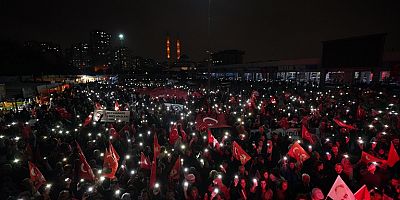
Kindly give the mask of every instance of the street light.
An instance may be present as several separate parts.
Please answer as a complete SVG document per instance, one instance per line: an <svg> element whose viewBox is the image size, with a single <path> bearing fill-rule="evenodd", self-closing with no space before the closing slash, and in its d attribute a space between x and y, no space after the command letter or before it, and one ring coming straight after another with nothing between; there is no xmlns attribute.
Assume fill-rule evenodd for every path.
<svg viewBox="0 0 400 200"><path fill-rule="evenodd" d="M123 44L124 36L121 32L118 36L119 39L121 44L121 47L123 47Z"/></svg>
<svg viewBox="0 0 400 200"><path fill-rule="evenodd" d="M120 40L123 40L124 38L124 36L121 32L118 36Z"/></svg>

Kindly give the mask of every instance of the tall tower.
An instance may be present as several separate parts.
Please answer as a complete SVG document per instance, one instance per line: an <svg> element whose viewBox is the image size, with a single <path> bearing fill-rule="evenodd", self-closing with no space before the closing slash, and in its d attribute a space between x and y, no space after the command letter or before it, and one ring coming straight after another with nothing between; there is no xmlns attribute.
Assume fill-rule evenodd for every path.
<svg viewBox="0 0 400 200"><path fill-rule="evenodd" d="M170 52L171 54L170 49L171 51L170 46L170 38L168 34L167 33L166 42L166 56L168 60L171 58L171 55Z"/></svg>
<svg viewBox="0 0 400 200"><path fill-rule="evenodd" d="M179 36L176 41L176 52L177 60L179 60L181 56L181 49Z"/></svg>

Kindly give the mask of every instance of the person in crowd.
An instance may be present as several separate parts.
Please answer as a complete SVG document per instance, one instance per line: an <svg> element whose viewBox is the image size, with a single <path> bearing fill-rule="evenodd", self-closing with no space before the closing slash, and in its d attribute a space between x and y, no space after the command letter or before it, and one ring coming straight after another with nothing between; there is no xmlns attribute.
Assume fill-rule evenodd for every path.
<svg viewBox="0 0 400 200"><path fill-rule="evenodd" d="M126 79L114 84L102 81L82 84L72 84L67 90L43 95L33 99L20 110L0 110L0 199L183 199L187 200L240 199L257 199L270 200L303 199L320 200L326 197L338 175L353 192L366 185L373 198L389 197L395 199L400 197L398 150L400 129L400 101L397 93L384 87L350 85L324 88L312 83L288 82L246 82L236 81L228 88L221 84L210 90L184 84L169 85L155 81L133 81Z"/></svg>

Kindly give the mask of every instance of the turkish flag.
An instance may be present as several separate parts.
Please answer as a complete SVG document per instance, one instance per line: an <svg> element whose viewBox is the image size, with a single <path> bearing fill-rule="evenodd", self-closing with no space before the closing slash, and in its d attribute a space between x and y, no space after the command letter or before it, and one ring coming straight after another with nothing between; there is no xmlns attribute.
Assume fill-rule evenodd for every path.
<svg viewBox="0 0 400 200"><path fill-rule="evenodd" d="M157 134L155 132L153 140L153 147L154 157L158 157L158 156L160 153L160 146L158 142Z"/></svg>
<svg viewBox="0 0 400 200"><path fill-rule="evenodd" d="M197 114L195 122L196 122L196 129L199 130L203 130L207 128L223 128L230 127L230 126L226 124L226 122L225 115L222 113L217 115L207 114Z"/></svg>
<svg viewBox="0 0 400 200"><path fill-rule="evenodd" d="M97 110L101 110L102 109L102 105L98 102L96 102L95 105L95 109Z"/></svg>
<svg viewBox="0 0 400 200"><path fill-rule="evenodd" d="M145 169L150 169L151 167L149 159L145 156L143 152L141 152L140 167L140 168Z"/></svg>
<svg viewBox="0 0 400 200"><path fill-rule="evenodd" d="M157 166L156 161L157 161L156 157L153 157L153 161L151 165L151 170L149 184L150 188L153 188L156 182L156 174Z"/></svg>
<svg viewBox="0 0 400 200"><path fill-rule="evenodd" d="M210 129L208 129L208 142L209 144L213 144L213 148L214 147L220 148L218 147L220 146L218 141L212 134Z"/></svg>
<svg viewBox="0 0 400 200"><path fill-rule="evenodd" d="M169 178L173 180L178 180L180 176L181 162L180 156L178 156L177 160L176 160L174 165L169 174Z"/></svg>
<svg viewBox="0 0 400 200"><path fill-rule="evenodd" d="M92 114L88 114L90 115L84 120L83 127L88 126L86 125L90 125L89 124L92 120L93 115Z"/></svg>
<svg viewBox="0 0 400 200"><path fill-rule="evenodd" d="M288 155L291 157L295 158L297 161L302 162L303 162L309 158L311 158L310 157L302 147L297 143L299 142L295 142L291 147L288 152Z"/></svg>
<svg viewBox="0 0 400 200"><path fill-rule="evenodd" d="M46 181L44 177L40 171L33 163L29 161L28 163L29 165L30 178L33 184L37 191L45 182L46 184Z"/></svg>
<svg viewBox="0 0 400 200"><path fill-rule="evenodd" d="M169 136L169 141L171 145L176 144L174 143L178 140L179 136L176 124L174 124L171 128L171 130Z"/></svg>
<svg viewBox="0 0 400 200"><path fill-rule="evenodd" d="M393 142L391 142L391 146L390 148L388 157L387 162L388 166L393 167L400 159L398 154L394 146Z"/></svg>
<svg viewBox="0 0 400 200"><path fill-rule="evenodd" d="M240 145L235 142L237 141L234 141L233 144L232 149L233 157L240 161L242 165L245 165L251 158L241 147Z"/></svg>
<svg viewBox="0 0 400 200"><path fill-rule="evenodd" d="M384 165L386 164L386 161L382 159L377 158L372 155L369 154L363 151L362 154L361 161L364 163L368 164L370 162L376 162L381 164Z"/></svg>
<svg viewBox="0 0 400 200"><path fill-rule="evenodd" d="M120 157L115 149L112 144L110 140L109 142L109 149L111 154L112 152L112 155L116 158L117 162L120 160Z"/></svg>
<svg viewBox="0 0 400 200"><path fill-rule="evenodd" d="M79 170L78 174L80 178L90 180L88 181L93 181L95 180L95 176L83 153L81 149L79 144L76 142L77 147L78 151L79 159L80 161Z"/></svg>
<svg viewBox="0 0 400 200"><path fill-rule="evenodd" d="M313 139L312 140L312 135L303 124L302 129L302 138L309 141L312 145L313 144L315 143Z"/></svg>
<svg viewBox="0 0 400 200"><path fill-rule="evenodd" d="M115 178L115 175L118 168L118 162L116 158L114 153L110 151L106 148L106 152L104 156L103 168L104 176L111 179Z"/></svg>
<svg viewBox="0 0 400 200"><path fill-rule="evenodd" d="M208 138L207 136L208 140L208 144L212 144L214 139L214 135L213 137L211 130L209 128L207 131Z"/></svg>
<svg viewBox="0 0 400 200"><path fill-rule="evenodd" d="M333 119L334 122L339 126L343 128L346 128L351 130L355 130L356 128L353 126L347 124L337 119Z"/></svg>
<svg viewBox="0 0 400 200"><path fill-rule="evenodd" d="M371 199L370 194L367 187L365 186L367 185L363 185L355 194L354 192L354 196L356 200L369 200Z"/></svg>
<svg viewBox="0 0 400 200"><path fill-rule="evenodd" d="M115 106L115 111L119 111L120 109L119 110L119 105L118 101L115 101L115 105L114 108Z"/></svg>
<svg viewBox="0 0 400 200"><path fill-rule="evenodd" d="M120 137L119 133L117 132L115 128L113 128L113 127L109 129L109 135L113 137L114 138L119 139Z"/></svg>

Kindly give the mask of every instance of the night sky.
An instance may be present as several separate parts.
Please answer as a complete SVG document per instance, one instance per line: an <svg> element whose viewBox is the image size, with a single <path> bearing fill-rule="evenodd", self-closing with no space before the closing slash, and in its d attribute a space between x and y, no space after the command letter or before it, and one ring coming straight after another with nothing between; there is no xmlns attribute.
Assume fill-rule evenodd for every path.
<svg viewBox="0 0 400 200"><path fill-rule="evenodd" d="M96 29L100 29L110 32L114 37L114 42L117 46L117 34L121 32L126 35L126 45L132 49L135 55L154 58L160 60L164 58L164 40L167 32L173 37L179 34L183 47L182 51L195 61L203 59L209 43L213 51L227 49L238 49L246 51L245 62L262 60L319 57L321 50L321 41L375 33L388 33L385 47L387 51L400 51L400 0L372 0L324 1L320 0L298 1L244 0L212 0L211 5L211 11L212 19L210 32L211 38L207 39L208 15L208 0L109 0L105 1L79 0L31 0L27 1L15 0L1 0L0 5L0 39L23 41L27 40L50 41L61 44L64 49L74 43L84 41L89 42L89 31Z"/></svg>

